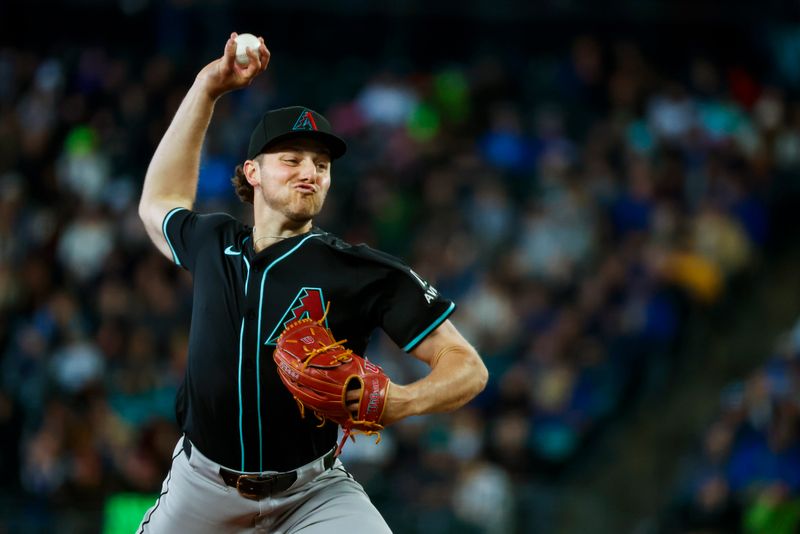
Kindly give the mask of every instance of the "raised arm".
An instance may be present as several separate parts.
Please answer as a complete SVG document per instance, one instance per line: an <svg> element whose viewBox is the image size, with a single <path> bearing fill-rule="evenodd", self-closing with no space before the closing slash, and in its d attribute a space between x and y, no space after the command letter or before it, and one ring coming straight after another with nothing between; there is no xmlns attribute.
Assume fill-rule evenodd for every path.
<svg viewBox="0 0 800 534"><path fill-rule="evenodd" d="M195 199L198 179L201 147L211 119L216 100L225 93L249 85L255 77L266 69L270 55L261 37L259 51L247 50L250 61L245 67L235 62L237 33L232 33L225 45L223 56L206 65L198 74L156 150L148 167L139 206L139 213L149 237L161 252L168 258L173 257L162 231L162 223L167 213L172 209L178 207L192 208Z"/></svg>
<svg viewBox="0 0 800 534"><path fill-rule="evenodd" d="M468 402L484 389L488 379L488 372L480 357L475 350L461 335L448 319L429 335L411 354L431 366L431 373L419 380L407 385L391 383L383 418L383 424L390 424L400 419L413 415L450 411L460 407Z"/></svg>

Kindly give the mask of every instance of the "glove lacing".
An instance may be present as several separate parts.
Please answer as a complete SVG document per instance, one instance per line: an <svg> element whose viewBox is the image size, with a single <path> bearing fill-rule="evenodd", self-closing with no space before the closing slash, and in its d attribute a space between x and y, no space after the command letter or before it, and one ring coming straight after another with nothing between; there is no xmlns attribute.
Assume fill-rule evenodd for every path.
<svg viewBox="0 0 800 534"><path fill-rule="evenodd" d="M357 425L368 427L368 430L357 429L353 430L351 426L343 427L343 436L335 452L334 457L338 457L341 453L343 447L348 437L355 443L355 438L353 434L357 433L370 436L375 435L376 436L375 444L380 443L381 439L380 431L386 428L379 423L365 420L355 420L350 416L351 421L350 425ZM347 342L347 338L333 343L322 346L312 350L305 346L303 348L307 355L302 366L304 371L313 359L331 349L342 345ZM328 314L330 306L330 301L328 301L323 315L320 319L315 321L309 318L303 319L297 322L313 322L321 326L325 320ZM336 361L343 362L347 361L352 353L352 349L345 349L345 351L335 357L331 362L332 363ZM317 428L323 427L327 421L327 417L315 410L313 413L320 422ZM300 412L301 418L305 418L305 405L297 396L293 396L298 406ZM325 328L332 339L334 337L330 329ZM287 340L287 342L296 342L296 340ZM315 335L312 327L311 334Z"/></svg>

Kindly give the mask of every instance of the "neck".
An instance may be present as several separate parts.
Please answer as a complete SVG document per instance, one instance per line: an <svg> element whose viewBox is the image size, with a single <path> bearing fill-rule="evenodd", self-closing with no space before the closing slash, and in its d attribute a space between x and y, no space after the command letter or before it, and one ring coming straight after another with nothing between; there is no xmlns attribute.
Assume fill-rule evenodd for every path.
<svg viewBox="0 0 800 534"><path fill-rule="evenodd" d="M273 208L265 202L259 186L254 191L254 212L253 245L256 253L282 240L309 232L312 227L312 219L299 220L291 219L283 212Z"/></svg>
<svg viewBox="0 0 800 534"><path fill-rule="evenodd" d="M256 253L272 245L285 239L306 233L311 230L312 224L310 220L301 224L269 224L263 221L260 224L258 221L253 229L253 245Z"/></svg>

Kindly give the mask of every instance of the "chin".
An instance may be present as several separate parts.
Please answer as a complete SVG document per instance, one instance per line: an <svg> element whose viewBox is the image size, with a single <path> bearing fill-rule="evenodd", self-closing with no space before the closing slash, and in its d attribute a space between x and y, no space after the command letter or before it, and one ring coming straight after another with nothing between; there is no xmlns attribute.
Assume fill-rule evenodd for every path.
<svg viewBox="0 0 800 534"><path fill-rule="evenodd" d="M319 213L320 209L301 209L299 210L294 210L286 213L287 218L295 222L304 223L312 219Z"/></svg>
<svg viewBox="0 0 800 534"><path fill-rule="evenodd" d="M291 216L293 220L308 220L316 216L321 211L322 203L315 200L314 201L298 203L291 207Z"/></svg>
<svg viewBox="0 0 800 534"><path fill-rule="evenodd" d="M282 198L265 198L266 204L276 211L282 213L287 219L296 223L303 223L307 222L317 215L322 209L324 201L324 197L315 196L311 198L307 196L295 197L290 196Z"/></svg>
<svg viewBox="0 0 800 534"><path fill-rule="evenodd" d="M309 222L313 219L313 215L291 214L287 214L287 218L294 223L300 225L305 224Z"/></svg>

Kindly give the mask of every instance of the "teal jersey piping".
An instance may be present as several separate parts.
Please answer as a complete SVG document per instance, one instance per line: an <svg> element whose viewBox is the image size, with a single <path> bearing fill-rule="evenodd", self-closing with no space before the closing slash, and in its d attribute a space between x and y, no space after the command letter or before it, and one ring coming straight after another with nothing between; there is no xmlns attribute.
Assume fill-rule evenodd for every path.
<svg viewBox="0 0 800 534"><path fill-rule="evenodd" d="M243 314L240 332L239 352L238 371L238 390L239 412L239 428L240 440L241 462L241 471L244 471L245 461L245 452L243 434L243 413L242 390L241 384L242 380L243 342L243 336L245 321L245 317ZM244 295L247 296L250 273L250 265L243 251L242 258L247 268L247 272L244 289ZM249 237L243 241L243 245Z"/></svg>
<svg viewBox="0 0 800 534"><path fill-rule="evenodd" d="M245 297L247 294L248 286L250 274L250 265L247 259L244 255L242 255L242 259L243 259L247 268L247 273L245 283L244 291Z"/></svg>
<svg viewBox="0 0 800 534"><path fill-rule="evenodd" d="M242 347L245 318L243 315L240 332L239 352L238 371L238 392L239 414L239 428L240 440L241 462L241 469L243 472L245 465L245 452L243 434L243 414L242 391L242 375L243 347Z"/></svg>
<svg viewBox="0 0 800 534"><path fill-rule="evenodd" d="M168 222L173 215L177 212L181 210L187 210L183 207L176 207L169 211L165 217L162 223L162 233L171 251L173 258L174 263L179 266L182 267L175 250L167 234L167 226Z"/></svg>
<svg viewBox="0 0 800 534"><path fill-rule="evenodd" d="M438 318L427 328L421 333L416 337L402 349L404 352L408 352L411 350L423 339L432 331L442 323L452 312L455 308L455 304L451 302L447 310Z"/></svg>
<svg viewBox="0 0 800 534"><path fill-rule="evenodd" d="M260 394L260 349L261 345L260 341L264 287L268 272L278 263L293 253L299 248L308 240L323 234L310 234L304 238L290 250L272 262L264 271L260 287L258 322L258 327L256 345L257 349L256 358L257 399L257 407L259 430L259 470L263 472L263 451L262 424Z"/></svg>

